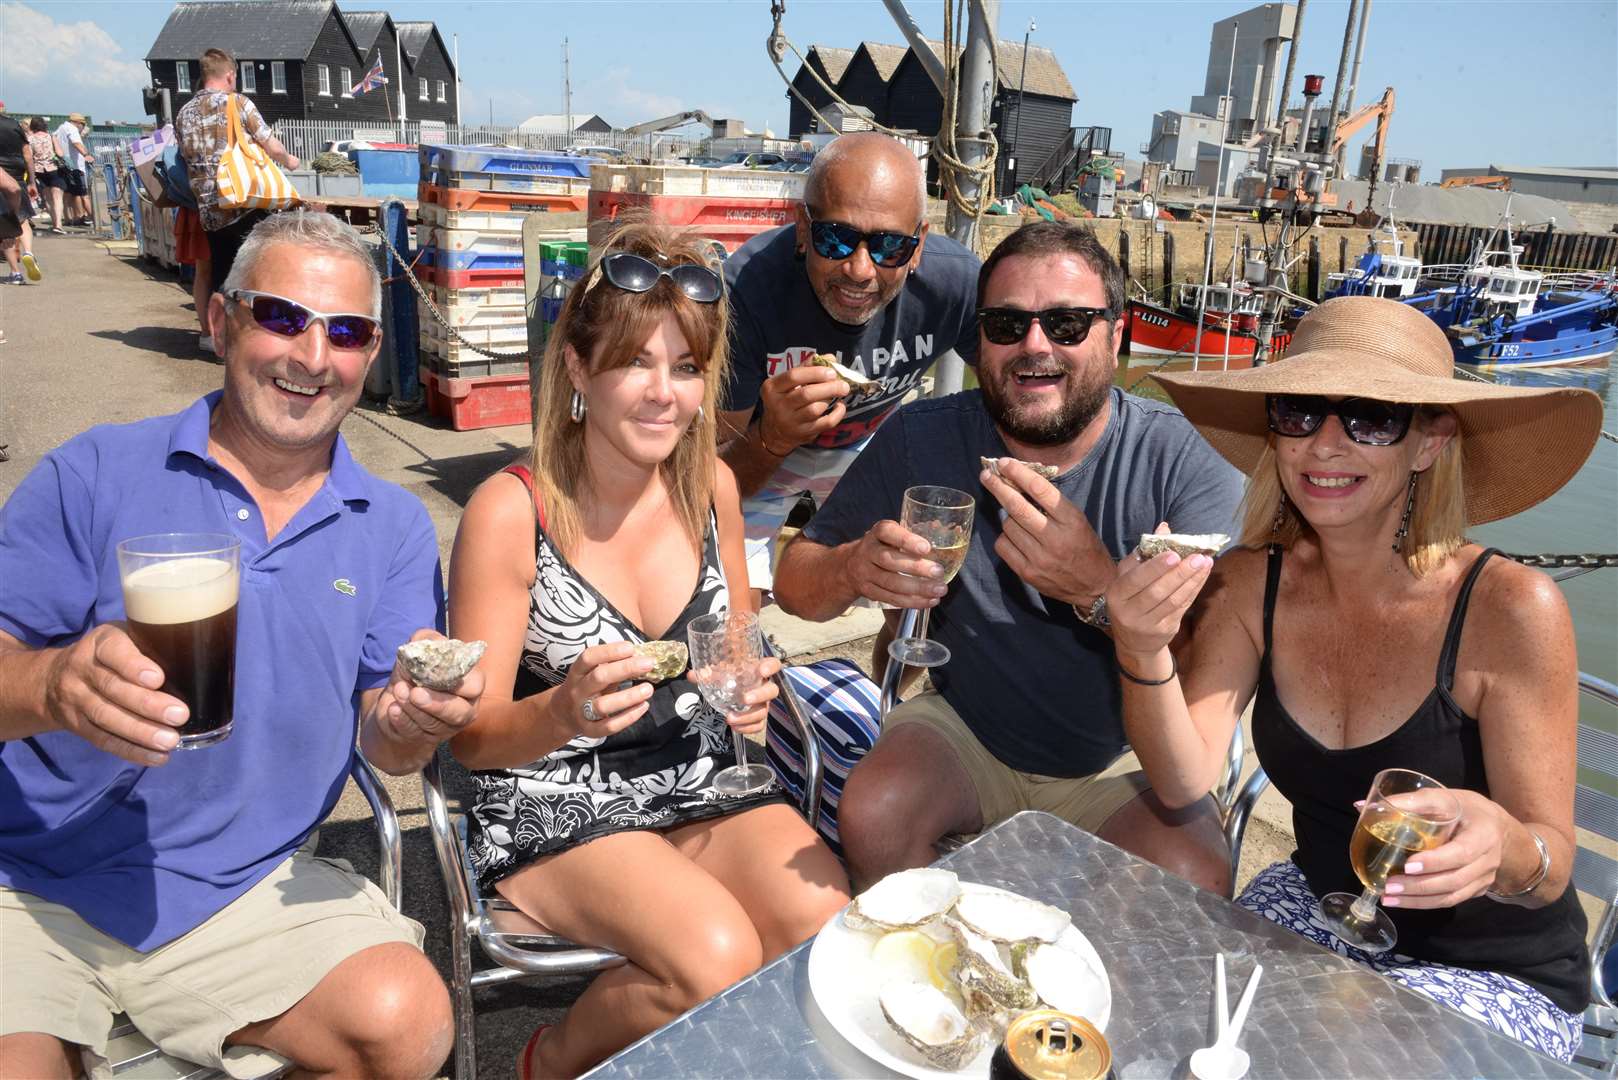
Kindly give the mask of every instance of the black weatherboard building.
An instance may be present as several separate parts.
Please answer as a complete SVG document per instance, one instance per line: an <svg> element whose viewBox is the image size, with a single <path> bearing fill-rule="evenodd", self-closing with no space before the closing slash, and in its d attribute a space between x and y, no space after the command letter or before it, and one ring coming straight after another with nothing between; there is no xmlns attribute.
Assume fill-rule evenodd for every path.
<svg viewBox="0 0 1618 1080"><path fill-rule="evenodd" d="M823 110L831 101L831 96L810 70L814 69L828 85L836 88L854 54L853 50L817 45L811 47L806 55L806 60L791 84L818 109ZM789 92L789 137L796 138L816 130L816 121L814 115L797 96Z"/></svg>
<svg viewBox="0 0 1618 1080"><path fill-rule="evenodd" d="M224 48L239 59L238 90L250 97L267 120L327 120L384 125L404 112L408 119L457 123L454 64L433 22L394 22L385 11L341 11L332 0L215 0L177 3L145 58L155 87L169 89L176 112L201 85L200 57L208 48ZM358 96L349 93L380 55L388 86Z"/></svg>

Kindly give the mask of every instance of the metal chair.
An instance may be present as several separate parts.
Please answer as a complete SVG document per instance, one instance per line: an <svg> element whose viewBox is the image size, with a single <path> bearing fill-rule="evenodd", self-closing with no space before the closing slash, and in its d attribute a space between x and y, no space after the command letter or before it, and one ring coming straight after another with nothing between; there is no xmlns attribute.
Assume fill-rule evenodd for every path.
<svg viewBox="0 0 1618 1080"><path fill-rule="evenodd" d="M106 1057L113 1076L128 1080L223 1080L227 1074L212 1067L199 1065L165 1054L149 1041L125 1015L119 1014L109 1036ZM369 804L373 815L379 850L378 883L391 905L398 910L401 904L402 870L402 846L397 814L387 791L368 762L356 752L349 772ZM95 1063L86 1052L83 1056L83 1066L87 1076ZM289 1070L282 1068L263 1074L263 1080L282 1075Z"/></svg>
<svg viewBox="0 0 1618 1080"><path fill-rule="evenodd" d="M580 945L554 934L496 894L484 894L468 861L465 816L451 815L444 792L437 753L422 771L423 792L435 851L450 910L452 977L450 987L455 1020L455 1076L460 1080L476 1080L479 1075L477 1064L474 991L488 987L523 981L593 973L625 964L625 958L608 949ZM775 684L805 748L804 804L799 808L811 825L818 819L821 790L821 756L814 734L787 679L778 675ZM473 940L496 966L474 972L471 950Z"/></svg>
<svg viewBox="0 0 1618 1080"><path fill-rule="evenodd" d="M1605 851L1581 844L1576 851L1572 874L1574 888L1601 901L1602 908L1590 946L1590 1005L1584 1014L1584 1039L1574 1063L1607 1077L1618 1076L1618 1008L1614 999L1618 985L1610 985L1611 972L1618 963L1618 862L1609 853L1618 837L1618 798L1601 788L1581 782L1575 789L1575 828L1590 832L1604 842ZM1581 773L1610 786L1618 779L1618 734L1580 722L1578 729L1578 765ZM1242 835L1254 804L1269 780L1261 767L1250 776L1232 805L1226 824L1227 839L1231 841L1233 862L1239 860ZM1581 671L1578 686L1583 693L1618 708L1618 685Z"/></svg>

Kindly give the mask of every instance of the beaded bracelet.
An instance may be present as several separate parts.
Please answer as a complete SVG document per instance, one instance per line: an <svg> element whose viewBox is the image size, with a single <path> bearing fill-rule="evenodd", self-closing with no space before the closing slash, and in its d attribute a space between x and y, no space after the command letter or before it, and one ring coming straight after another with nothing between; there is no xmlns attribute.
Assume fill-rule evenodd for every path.
<svg viewBox="0 0 1618 1080"><path fill-rule="evenodd" d="M1132 683L1143 686L1161 686L1170 682L1177 677L1177 659L1171 652L1171 671L1169 675L1161 679L1153 680L1145 679L1137 676L1125 669L1121 663L1117 665L1120 675Z"/></svg>
<svg viewBox="0 0 1618 1080"><path fill-rule="evenodd" d="M1528 830L1539 852L1539 865L1537 871L1526 885L1520 889L1509 893L1500 893L1493 888L1485 889L1485 896L1495 900L1509 900L1523 897L1531 893L1541 885L1547 877L1551 863L1550 855L1546 843L1537 831L1528 828Z"/></svg>

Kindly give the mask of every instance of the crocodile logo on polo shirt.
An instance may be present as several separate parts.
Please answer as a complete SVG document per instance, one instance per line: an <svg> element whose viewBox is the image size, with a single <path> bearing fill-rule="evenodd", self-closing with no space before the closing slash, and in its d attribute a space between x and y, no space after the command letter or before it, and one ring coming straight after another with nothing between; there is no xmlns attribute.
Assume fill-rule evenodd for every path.
<svg viewBox="0 0 1618 1080"><path fill-rule="evenodd" d="M335 590L345 595L352 597L357 596L357 590L355 585L346 578L338 578L333 581L332 585Z"/></svg>

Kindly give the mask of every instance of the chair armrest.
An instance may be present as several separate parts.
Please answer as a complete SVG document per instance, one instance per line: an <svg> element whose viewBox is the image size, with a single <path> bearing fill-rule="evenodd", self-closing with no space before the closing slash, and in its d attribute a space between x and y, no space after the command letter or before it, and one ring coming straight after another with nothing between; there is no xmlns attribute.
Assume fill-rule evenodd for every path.
<svg viewBox="0 0 1618 1080"><path fill-rule="evenodd" d="M888 713L899 701L900 682L906 666L890 659L884 669L881 689L879 722L884 719ZM920 609L905 609L902 613L897 631L896 637L910 637L915 635L920 620Z"/></svg>
<svg viewBox="0 0 1618 1080"><path fill-rule="evenodd" d="M803 750L804 774L803 800L799 809L812 829L817 827L822 796L823 764L819 741L813 727L806 718L801 704L786 675L783 658L783 669L774 676L779 698L795 730ZM764 645L766 655L781 658L781 653L773 641L766 635Z"/></svg>
<svg viewBox="0 0 1618 1080"><path fill-rule="evenodd" d="M431 836L452 919L465 932L470 932L475 917L472 896L465 874L465 865L459 836L451 820L442 785L439 756L444 750L440 747L428 761L422 771L423 796Z"/></svg>
<svg viewBox="0 0 1618 1080"><path fill-rule="evenodd" d="M1245 829L1257 800L1269 783L1266 771L1260 765L1241 788L1234 801L1225 813L1223 829L1230 852L1230 879L1234 889Z"/></svg>
<svg viewBox="0 0 1618 1080"><path fill-rule="evenodd" d="M397 910L401 910L402 896L402 844L398 818L390 796L367 760L356 749L351 765L351 775L371 807L379 846L379 869L380 885L390 904Z"/></svg>

